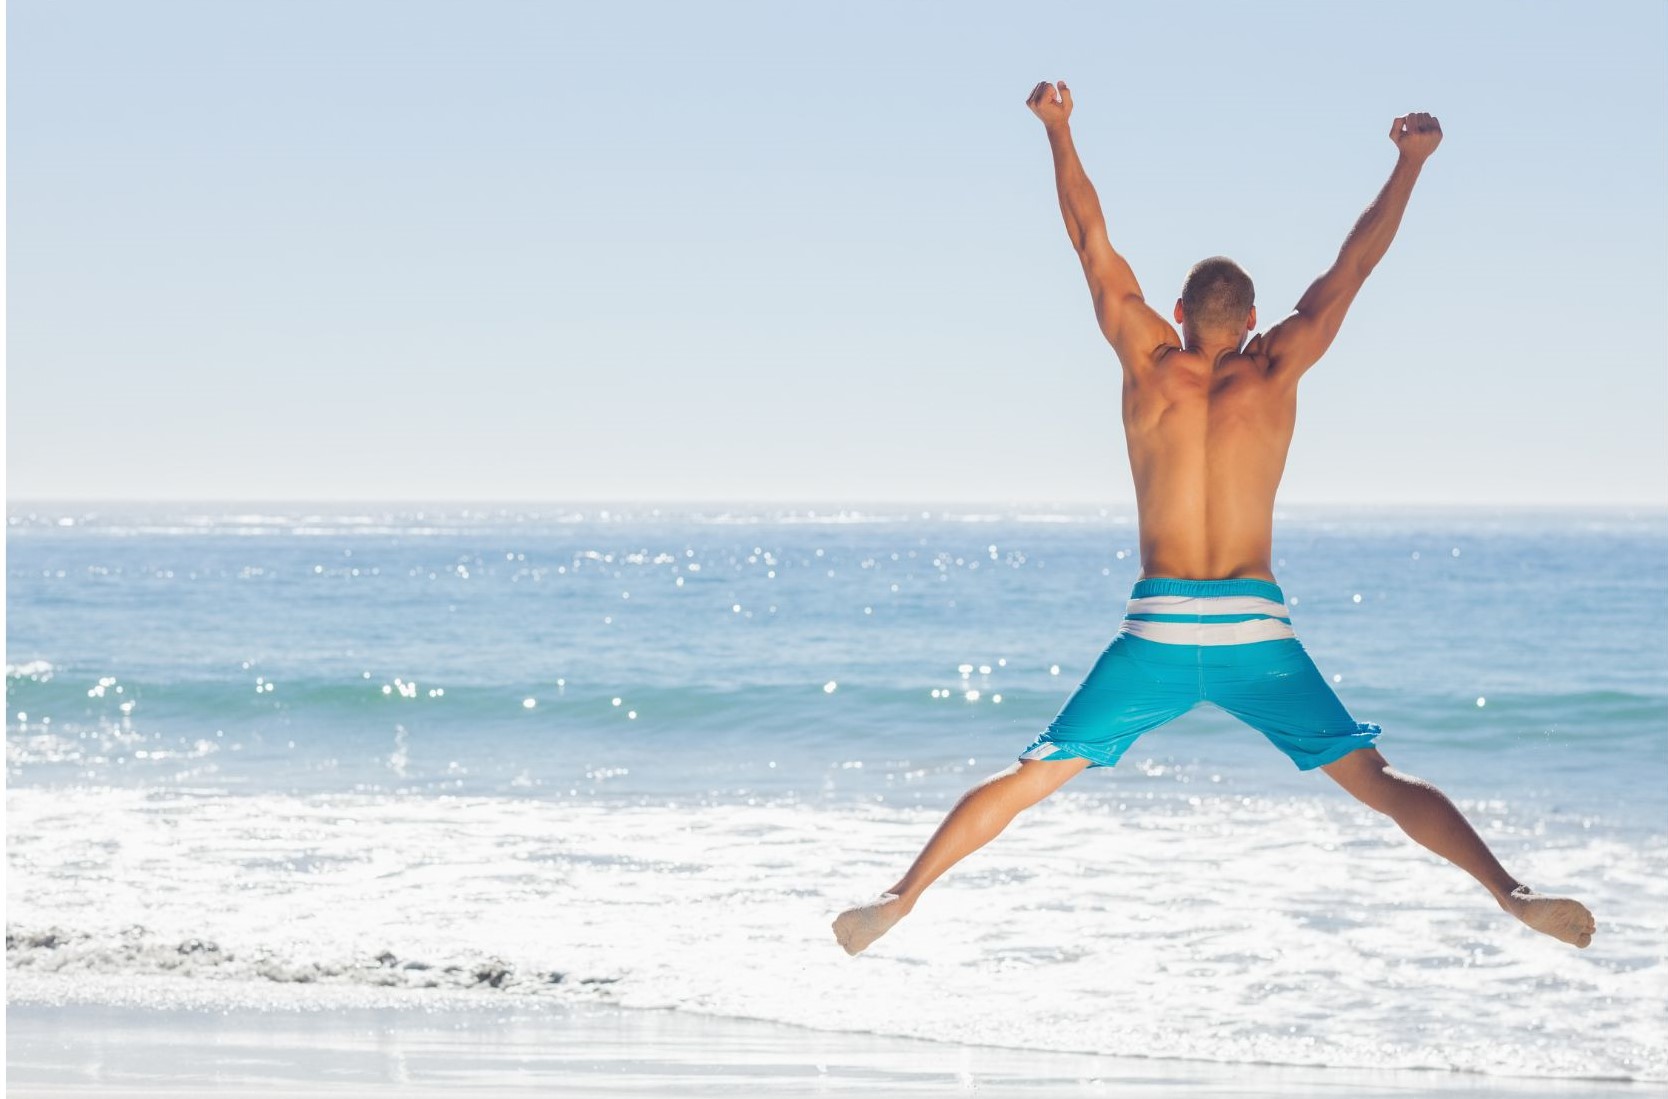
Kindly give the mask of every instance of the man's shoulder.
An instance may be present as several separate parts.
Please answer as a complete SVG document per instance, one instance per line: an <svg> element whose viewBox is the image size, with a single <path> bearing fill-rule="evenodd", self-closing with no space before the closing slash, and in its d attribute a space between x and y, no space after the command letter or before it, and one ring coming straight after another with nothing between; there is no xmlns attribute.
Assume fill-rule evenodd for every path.
<svg viewBox="0 0 1668 1099"><path fill-rule="evenodd" d="M1245 345L1236 357L1243 366L1246 373L1272 382L1288 380L1276 367L1276 360L1266 333L1256 333ZM1293 376L1289 380L1294 382L1297 377Z"/></svg>
<svg viewBox="0 0 1668 1099"><path fill-rule="evenodd" d="M1127 374L1139 376L1167 370L1173 372L1177 368L1186 368L1186 360L1191 353L1185 351L1179 339L1161 341L1145 347L1120 351L1118 357Z"/></svg>
<svg viewBox="0 0 1668 1099"><path fill-rule="evenodd" d="M1181 350L1182 339L1171 324L1142 302L1138 318L1121 330L1117 339L1112 341L1114 351L1126 373L1138 373L1151 370L1172 353Z"/></svg>

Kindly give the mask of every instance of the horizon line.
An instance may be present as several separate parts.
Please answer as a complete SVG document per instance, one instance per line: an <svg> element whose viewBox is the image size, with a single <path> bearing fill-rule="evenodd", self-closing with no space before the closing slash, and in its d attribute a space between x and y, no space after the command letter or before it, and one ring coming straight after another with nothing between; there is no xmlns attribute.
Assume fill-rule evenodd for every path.
<svg viewBox="0 0 1668 1099"><path fill-rule="evenodd" d="M350 506L354 505L447 506L483 507L507 505L557 507L685 508L698 506L840 508L869 507L1041 507L1139 510L1135 500L910 498L906 499L713 497L699 498L596 497L577 498L493 497L344 497L338 498L209 496L124 498L67 496L51 497L7 498L7 508L63 506L234 505ZM1275 508L1332 508L1366 510L1390 508L1447 509L1488 507L1508 509L1625 509L1668 510L1668 500L1580 501L1557 500L1528 502L1505 500L1475 499L1467 500L1407 501L1305 500L1275 503Z"/></svg>

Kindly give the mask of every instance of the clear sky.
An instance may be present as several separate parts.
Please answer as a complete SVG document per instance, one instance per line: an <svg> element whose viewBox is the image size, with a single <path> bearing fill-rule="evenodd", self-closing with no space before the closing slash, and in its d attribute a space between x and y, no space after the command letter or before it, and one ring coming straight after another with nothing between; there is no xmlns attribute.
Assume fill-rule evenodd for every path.
<svg viewBox="0 0 1668 1099"><path fill-rule="evenodd" d="M1129 501L1133 495L1119 415L1120 378L1060 223L1044 131L1022 103L1037 80L1066 78L1075 92L1074 132L1118 248L1131 259L1149 300L1167 312L1191 262L1221 252L1253 275L1265 327L1289 311L1392 169L1391 118L1418 109L1438 115L1446 136L1417 186L1397 240L1362 292L1329 355L1304 378L1282 502L1668 502L1668 4L1612 3L754 4L49 2L13 0L9 28L9 489L13 499Z"/></svg>

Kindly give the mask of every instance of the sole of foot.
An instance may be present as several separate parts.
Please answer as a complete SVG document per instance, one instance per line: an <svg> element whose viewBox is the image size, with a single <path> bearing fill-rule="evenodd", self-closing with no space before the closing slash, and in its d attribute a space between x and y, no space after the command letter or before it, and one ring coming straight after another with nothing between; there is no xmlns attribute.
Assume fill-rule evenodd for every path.
<svg viewBox="0 0 1668 1099"><path fill-rule="evenodd" d="M1503 907L1531 928L1581 948L1589 946L1596 929L1596 923L1590 911L1581 903L1571 898L1540 895L1524 885L1512 891Z"/></svg>
<svg viewBox="0 0 1668 1099"><path fill-rule="evenodd" d="M874 900L845 910L836 917L831 925L837 940L849 955L856 955L881 936L907 912L898 894L884 893Z"/></svg>

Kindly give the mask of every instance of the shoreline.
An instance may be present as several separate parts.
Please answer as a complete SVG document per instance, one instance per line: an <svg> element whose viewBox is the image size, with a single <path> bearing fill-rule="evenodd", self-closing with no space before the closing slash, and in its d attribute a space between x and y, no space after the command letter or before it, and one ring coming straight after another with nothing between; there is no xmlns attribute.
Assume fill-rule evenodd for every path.
<svg viewBox="0 0 1668 1099"><path fill-rule="evenodd" d="M434 996L373 989L335 989L320 1003L321 987L274 987L265 1006L230 1003L227 989L191 989L192 980L126 980L129 1002L104 1002L84 987L52 993L59 981L32 981L7 1003L9 1097L110 1096L144 1099L225 1091L264 1096L350 1096L380 1090L413 1098L470 1093L641 1096L799 1095L850 1092L922 1095L981 1094L1050 1097L1117 1095L1120 1099L1212 1095L1249 1099L1344 1095L1375 1099L1419 1094L1543 1097L1636 1096L1652 1085L1628 1081L1509 1077L1426 1069L1331 1068L1065 1053L811 1029L785 1023L601 1003L528 1002L505 996Z"/></svg>

